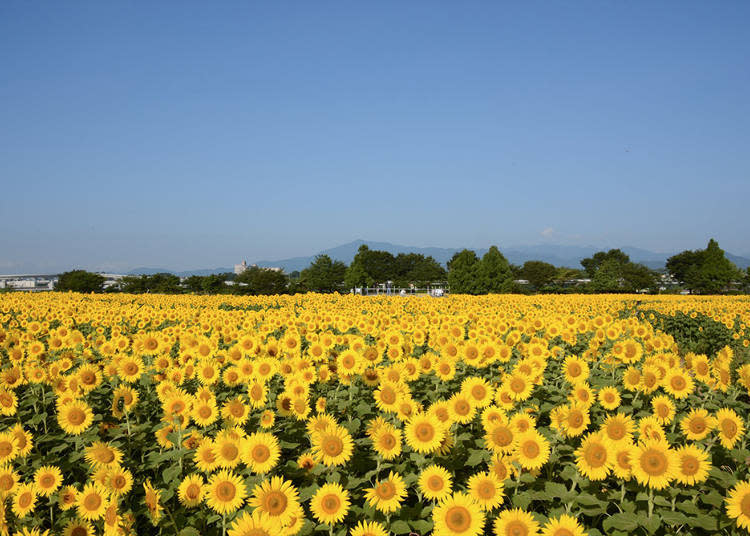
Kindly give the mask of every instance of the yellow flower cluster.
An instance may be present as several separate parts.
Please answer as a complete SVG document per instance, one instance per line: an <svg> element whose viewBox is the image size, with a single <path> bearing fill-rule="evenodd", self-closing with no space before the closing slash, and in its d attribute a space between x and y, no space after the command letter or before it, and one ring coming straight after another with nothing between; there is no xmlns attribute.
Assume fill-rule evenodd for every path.
<svg viewBox="0 0 750 536"><path fill-rule="evenodd" d="M315 295L273 297L38 294L0 294L0 534L130 535L151 533L156 526L164 533L289 536L345 526L353 536L433 532L437 536L519 535L579 536L594 528L603 534L631 523L683 525L686 533L706 527L706 516L750 528L750 487L745 447L750 376L750 300L730 297L640 296L454 296L444 299ZM724 510L703 511L724 502ZM719 349L701 353L711 343Z"/></svg>

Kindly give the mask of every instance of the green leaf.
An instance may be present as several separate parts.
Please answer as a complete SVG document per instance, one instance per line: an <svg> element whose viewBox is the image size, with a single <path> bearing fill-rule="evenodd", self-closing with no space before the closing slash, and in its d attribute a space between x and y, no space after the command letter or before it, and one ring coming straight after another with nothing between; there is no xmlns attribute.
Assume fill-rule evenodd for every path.
<svg viewBox="0 0 750 536"><path fill-rule="evenodd" d="M411 528L409 526L406 522L401 520L397 520L390 524L390 531L396 534L407 534L411 532Z"/></svg>
<svg viewBox="0 0 750 536"><path fill-rule="evenodd" d="M169 484L180 476L181 470L180 466L178 464L174 464L163 471L162 475L165 483Z"/></svg>
<svg viewBox="0 0 750 536"><path fill-rule="evenodd" d="M487 452L488 451L472 449L470 452L470 455L465 464L470 467L474 467L485 461Z"/></svg>
<svg viewBox="0 0 750 536"><path fill-rule="evenodd" d="M425 534L429 532L433 529L433 522L426 520L418 520L410 522L413 529L421 534Z"/></svg>
<svg viewBox="0 0 750 536"><path fill-rule="evenodd" d="M654 513L651 517L642 514L638 518L638 523L642 526L647 530L649 534L654 534L659 528L661 524L660 516Z"/></svg>
<svg viewBox="0 0 750 536"><path fill-rule="evenodd" d="M676 504L677 508L687 513L692 514L696 514L700 513L700 509L691 501L684 501Z"/></svg>
<svg viewBox="0 0 750 536"><path fill-rule="evenodd" d="M724 501L724 497L714 490L711 490L710 492L700 495L700 499L703 503L719 508L723 506Z"/></svg>
<svg viewBox="0 0 750 536"><path fill-rule="evenodd" d="M561 499L568 494L569 490L565 485L557 482L551 482L549 481L544 484L545 493L547 497L547 500L553 500L557 498Z"/></svg>
<svg viewBox="0 0 750 536"><path fill-rule="evenodd" d="M183 529L179 532L179 536L200 536L201 534L199 530L193 527L187 527Z"/></svg>
<svg viewBox="0 0 750 536"><path fill-rule="evenodd" d="M701 528L707 531L716 532L719 530L719 519L705 514L699 514L695 517L688 518L688 522L692 527L696 527Z"/></svg>
<svg viewBox="0 0 750 536"><path fill-rule="evenodd" d="M689 518L680 512L664 511L659 513L660 514L665 523L671 525L687 524Z"/></svg>
<svg viewBox="0 0 750 536"><path fill-rule="evenodd" d="M617 513L605 519L602 526L608 532L616 529L628 532L635 530L638 526L636 519L631 514Z"/></svg>
<svg viewBox="0 0 750 536"><path fill-rule="evenodd" d="M528 508L528 507L532 500L532 498L528 492L522 492L524 493L519 493L513 496L511 500L514 506L518 508L524 509Z"/></svg>

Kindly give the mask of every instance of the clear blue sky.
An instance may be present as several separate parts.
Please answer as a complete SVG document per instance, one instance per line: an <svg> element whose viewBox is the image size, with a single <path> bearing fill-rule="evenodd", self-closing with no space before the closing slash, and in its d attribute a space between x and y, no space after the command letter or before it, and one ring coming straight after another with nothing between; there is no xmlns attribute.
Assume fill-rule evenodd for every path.
<svg viewBox="0 0 750 536"><path fill-rule="evenodd" d="M667 252L704 246L711 235L730 253L750 255L750 2L605 2L564 2L44 2L0 2L0 273L65 269L72 266L123 271L139 265L186 269L308 254L358 238L419 246L476 247L543 243L638 247Z"/></svg>

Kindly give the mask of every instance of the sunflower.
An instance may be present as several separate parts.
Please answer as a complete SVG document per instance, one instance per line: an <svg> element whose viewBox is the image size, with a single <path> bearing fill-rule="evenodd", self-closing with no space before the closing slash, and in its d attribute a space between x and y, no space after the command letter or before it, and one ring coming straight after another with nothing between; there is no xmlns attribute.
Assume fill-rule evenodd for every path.
<svg viewBox="0 0 750 536"><path fill-rule="evenodd" d="M348 513L350 504L348 492L338 483L327 483L320 487L311 498L310 503L310 509L313 515L319 522L328 524L330 527L343 520Z"/></svg>
<svg viewBox="0 0 750 536"><path fill-rule="evenodd" d="M230 471L226 470L221 470L210 477L205 489L207 505L213 510L220 514L224 515L232 513L241 507L247 495L247 491L243 479Z"/></svg>
<svg viewBox="0 0 750 536"><path fill-rule="evenodd" d="M106 490L97 483L87 483L84 487L82 491L78 494L76 502L77 512L79 517L88 521L101 519L104 515L106 509L108 505L108 499Z"/></svg>
<svg viewBox="0 0 750 536"><path fill-rule="evenodd" d="M277 519L269 516L265 513L257 510L252 513L243 512L242 515L237 517L227 531L228 536L275 536L284 533L281 525Z"/></svg>
<svg viewBox="0 0 750 536"><path fill-rule="evenodd" d="M4 390L6 389L0 389L0 415L7 416L11 416L15 414L17 410L17 398L14 391Z"/></svg>
<svg viewBox="0 0 750 536"><path fill-rule="evenodd" d="M528 399L531 395L534 386L531 378L519 371L517 371L507 377L503 382L501 389L509 393L512 400L517 401L522 401Z"/></svg>
<svg viewBox="0 0 750 536"><path fill-rule="evenodd" d="M469 377L464 380L461 385L461 392L470 398L474 406L479 408L483 408L491 404L494 396L494 390L490 384L485 379L478 377Z"/></svg>
<svg viewBox="0 0 750 536"><path fill-rule="evenodd" d="M509 453L513 451L514 447L514 441L515 433L507 418L503 417L492 425L487 431L484 439L487 446L493 451L499 453Z"/></svg>
<svg viewBox="0 0 750 536"><path fill-rule="evenodd" d="M250 468L254 472L258 474L264 474L270 472L276 465L279 459L281 451L278 441L271 433L257 432L252 434L244 441L242 459Z"/></svg>
<svg viewBox="0 0 750 536"><path fill-rule="evenodd" d="M521 467L528 470L537 469L541 468L549 459L550 449L549 443L536 429L532 429L517 436L515 446L514 454Z"/></svg>
<svg viewBox="0 0 750 536"><path fill-rule="evenodd" d="M701 408L690 410L686 416L681 419L680 423L680 427L683 433L688 440L700 440L706 437L716 425L716 419L710 416L707 410Z"/></svg>
<svg viewBox="0 0 750 536"><path fill-rule="evenodd" d="M425 468L419 476L418 485L421 492L426 499L441 501L452 493L452 476L446 469L440 466L434 464Z"/></svg>
<svg viewBox="0 0 750 536"><path fill-rule="evenodd" d="M62 536L93 536L96 534L93 526L89 521L78 519L71 519L66 525Z"/></svg>
<svg viewBox="0 0 750 536"><path fill-rule="evenodd" d="M161 492L153 487L149 479L147 479L143 484L145 495L145 502L148 509L150 518L154 526L157 524L161 516L162 507L160 503L161 496Z"/></svg>
<svg viewBox="0 0 750 536"><path fill-rule="evenodd" d="M478 504L466 493L457 492L446 499L433 509L432 516L434 527L433 535L438 536L477 536L483 532L485 521L485 515Z"/></svg>
<svg viewBox="0 0 750 536"><path fill-rule="evenodd" d="M621 400L619 391L614 386L607 386L600 390L597 397L600 404L604 409L611 411L616 409L620 406Z"/></svg>
<svg viewBox="0 0 750 536"><path fill-rule="evenodd" d="M118 497L126 495L132 488L133 480L132 473L128 470L120 467L116 467L108 471L106 482L106 487L114 497Z"/></svg>
<svg viewBox="0 0 750 536"><path fill-rule="evenodd" d="M68 434L75 435L79 435L89 428L93 421L93 413L90 407L84 401L73 401L59 408L57 416L60 427Z"/></svg>
<svg viewBox="0 0 750 536"><path fill-rule="evenodd" d="M541 531L541 536L586 536L586 531L585 530L574 517L564 514L557 517L550 518Z"/></svg>
<svg viewBox="0 0 750 536"><path fill-rule="evenodd" d="M272 428L275 422L275 413L271 410L266 410L261 413L260 419L260 423L259 423L261 427L267 429Z"/></svg>
<svg viewBox="0 0 750 536"><path fill-rule="evenodd" d="M347 462L351 458L353 451L353 441L348 431L344 428L337 425L327 427L323 432L316 432L311 435L313 451L318 458L328 467L342 465Z"/></svg>
<svg viewBox="0 0 750 536"><path fill-rule="evenodd" d="M608 416L602 424L600 428L609 441L616 445L622 442L628 443L632 441L633 433L635 429L635 424L630 416L622 413Z"/></svg>
<svg viewBox="0 0 750 536"><path fill-rule="evenodd" d="M583 360L575 356L568 356L563 363L563 372L566 380L573 385L583 382L587 380L590 372L588 364Z"/></svg>
<svg viewBox="0 0 750 536"><path fill-rule="evenodd" d="M613 446L602 433L590 433L582 441L580 447L575 451L576 465L580 473L590 480L602 480L606 478L613 464L612 455Z"/></svg>
<svg viewBox="0 0 750 536"><path fill-rule="evenodd" d="M671 399L667 396L656 396L650 400L654 415L661 425L668 425L674 420L675 414L675 406Z"/></svg>
<svg viewBox="0 0 750 536"><path fill-rule="evenodd" d="M34 510L37 497L37 493L34 485L29 483L19 484L16 487L12 503L12 511L18 518L22 518Z"/></svg>
<svg viewBox="0 0 750 536"><path fill-rule="evenodd" d="M360 521L357 525L350 530L349 536L389 536L390 533L386 530L384 526L378 522L374 521L369 522L367 521Z"/></svg>
<svg viewBox="0 0 750 536"><path fill-rule="evenodd" d="M205 483L202 476L194 473L184 478L178 488L178 498L180 503L187 507L196 507L202 502L205 491Z"/></svg>
<svg viewBox="0 0 750 536"><path fill-rule="evenodd" d="M569 406L565 407L564 415L561 422L565 435L569 437L575 437L581 435L588 427L590 423L590 417L588 407L579 403L574 403Z"/></svg>
<svg viewBox="0 0 750 536"><path fill-rule="evenodd" d="M253 489L252 496L248 502L249 506L255 507L259 511L267 514L284 525L289 522L295 511L294 506L298 504L299 498L297 489L291 483L278 476L275 476L262 482Z"/></svg>
<svg viewBox="0 0 750 536"><path fill-rule="evenodd" d="M737 441L744 435L745 429L744 423L742 419L734 410L727 408L723 408L716 412L715 417L716 427L719 433L719 438L720 442L726 449L733 449Z"/></svg>
<svg viewBox="0 0 750 536"><path fill-rule="evenodd" d="M236 467L242 461L241 456L241 452L242 444L241 439L233 434L229 433L226 430L216 436L214 443L214 451L216 455L216 462L219 467L229 469Z"/></svg>
<svg viewBox="0 0 750 536"><path fill-rule="evenodd" d="M471 476L467 483L467 489L470 495L480 506L484 511L490 511L504 502L504 486L502 481L492 472L483 472Z"/></svg>
<svg viewBox="0 0 750 536"><path fill-rule="evenodd" d="M205 473L209 473L218 467L218 462L213 441L210 439L206 438L197 446L194 458L197 469Z"/></svg>
<svg viewBox="0 0 750 536"><path fill-rule="evenodd" d="M37 492L42 496L48 496L55 492L60 486L62 482L62 473L60 469L54 466L47 465L38 468L34 474L34 482Z"/></svg>
<svg viewBox="0 0 750 536"><path fill-rule="evenodd" d="M662 381L662 384L665 390L676 399L681 399L686 398L689 394L693 392L695 385L693 379L684 371L680 369L674 368L669 370Z"/></svg>
<svg viewBox="0 0 750 536"><path fill-rule="evenodd" d="M249 417L249 411L250 409L242 396L238 396L226 401L221 410L222 416L229 424L233 426L242 425L246 423Z"/></svg>
<svg viewBox="0 0 750 536"><path fill-rule="evenodd" d="M209 398L211 399L197 401L193 406L191 416L193 422L200 427L204 428L216 422L219 416L219 411L216 402L214 398Z"/></svg>
<svg viewBox="0 0 750 536"><path fill-rule="evenodd" d="M373 394L377 408L386 412L396 411L400 400L402 396L402 391L397 384L389 381L382 381L380 385L379 389L375 390Z"/></svg>
<svg viewBox="0 0 750 536"><path fill-rule="evenodd" d="M5 464L10 462L19 455L19 450L17 446L18 441L15 435L11 431L0 433L0 464Z"/></svg>
<svg viewBox="0 0 750 536"><path fill-rule="evenodd" d="M677 470L677 460L674 452L665 440L658 441L648 440L634 447L630 461L633 475L640 484L657 490L665 488L675 478Z"/></svg>
<svg viewBox="0 0 750 536"><path fill-rule="evenodd" d="M612 452L612 460L613 458L612 470L613 474L618 478L626 481L631 479L632 473L632 467L631 462L634 452L633 453L634 446L631 441L626 442L622 441L617 443L613 443Z"/></svg>
<svg viewBox="0 0 750 536"><path fill-rule="evenodd" d="M123 454L119 449L101 441L96 441L85 449L85 458L90 465L95 469L106 468L112 468L118 466L122 460Z"/></svg>
<svg viewBox="0 0 750 536"><path fill-rule="evenodd" d="M368 503L375 508L380 511L387 514L398 510L405 497L407 496L406 485L400 475L391 471L388 477L384 480L378 481L374 488L369 488L365 489L365 497Z"/></svg>
<svg viewBox="0 0 750 536"><path fill-rule="evenodd" d="M530 513L524 511L518 508L502 511L494 523L494 532L495 536L534 536L539 534L539 526Z"/></svg>
<svg viewBox="0 0 750 536"><path fill-rule="evenodd" d="M436 417L423 413L418 413L406 423L404 431L406 442L415 451L426 454L436 451L439 447L445 435L445 430L442 424Z"/></svg>
<svg viewBox="0 0 750 536"><path fill-rule="evenodd" d="M746 481L740 481L730 491L728 496L725 500L726 504L726 509L728 517L736 520L737 526L745 529L750 530L750 482Z"/></svg>
<svg viewBox="0 0 750 536"><path fill-rule="evenodd" d="M391 460L400 455L402 451L402 438L401 431L390 424L387 424L378 428L373 437L373 446L376 452L385 460Z"/></svg>
<svg viewBox="0 0 750 536"><path fill-rule="evenodd" d="M692 445L686 445L676 450L676 480L682 484L693 485L704 482L708 477L711 466L708 453L697 447Z"/></svg>
<svg viewBox="0 0 750 536"><path fill-rule="evenodd" d="M7 465L3 466L0 466L0 498L11 494L14 490L17 483L19 482L20 478L19 474L15 471L11 465Z"/></svg>

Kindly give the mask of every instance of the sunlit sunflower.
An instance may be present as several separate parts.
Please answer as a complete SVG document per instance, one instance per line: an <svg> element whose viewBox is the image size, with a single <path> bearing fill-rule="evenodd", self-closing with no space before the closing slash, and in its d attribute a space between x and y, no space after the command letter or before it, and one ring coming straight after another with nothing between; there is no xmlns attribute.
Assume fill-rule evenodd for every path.
<svg viewBox="0 0 750 536"><path fill-rule="evenodd" d="M523 468L529 470L541 468L549 459L550 447L549 442L537 431L532 429L516 436L514 455L516 459Z"/></svg>
<svg viewBox="0 0 750 536"><path fill-rule="evenodd" d="M206 498L206 502L209 507L218 513L223 515L232 513L241 507L247 495L247 491L243 479L239 476L227 470L221 470L210 477L205 489Z"/></svg>
<svg viewBox="0 0 750 536"><path fill-rule="evenodd" d="M125 495L132 489L133 479L132 473L128 470L120 467L116 467L109 470L107 476L105 487L113 496L118 497Z"/></svg>
<svg viewBox="0 0 750 536"><path fill-rule="evenodd" d="M616 409L620 406L621 400L619 391L614 386L608 386L601 389L598 394L597 397L600 404L604 409L611 411Z"/></svg>
<svg viewBox="0 0 750 536"><path fill-rule="evenodd" d="M310 509L314 517L321 523L325 523L331 526L343 520L348 513L350 504L348 492L338 483L327 483L320 487L315 493L310 500Z"/></svg>
<svg viewBox="0 0 750 536"><path fill-rule="evenodd" d="M36 490L34 484L24 483L16 486L12 502L12 512L19 518L23 518L35 509L37 496Z"/></svg>
<svg viewBox="0 0 750 536"><path fill-rule="evenodd" d="M437 418L428 414L421 413L416 415L406 423L404 431L406 443L414 450L421 453L430 453L436 451L439 447L445 435L445 430L442 424Z"/></svg>
<svg viewBox="0 0 750 536"><path fill-rule="evenodd" d="M517 508L502 511L494 523L494 532L495 536L536 536L539 532L539 526L531 514Z"/></svg>
<svg viewBox="0 0 750 536"><path fill-rule="evenodd" d="M191 474L183 479L178 488L178 498L180 503L187 507L196 507L202 502L205 490L205 483L202 476L199 474Z"/></svg>
<svg viewBox="0 0 750 536"><path fill-rule="evenodd" d="M575 518L569 515L563 514L559 516L550 518L541 531L541 536L586 536L586 531Z"/></svg>
<svg viewBox="0 0 750 536"><path fill-rule="evenodd" d="M389 533L381 523L374 521L361 521L349 531L349 536L389 536Z"/></svg>
<svg viewBox="0 0 750 536"><path fill-rule="evenodd" d="M111 468L119 465L122 459L123 455L119 449L101 441L96 441L85 449L85 459L94 469L107 468Z"/></svg>
<svg viewBox="0 0 750 536"><path fill-rule="evenodd" d="M651 401L651 406L653 410L653 413L661 425L668 425L674 420L675 414L675 406L670 397L661 395L653 397Z"/></svg>
<svg viewBox="0 0 750 536"><path fill-rule="evenodd" d="M161 517L161 513L163 508L160 503L161 497L161 492L153 487L149 479L147 479L143 484L145 495L145 501L152 524L155 526Z"/></svg>
<svg viewBox="0 0 750 536"><path fill-rule="evenodd" d="M744 421L735 411L729 408L724 408L716 411L715 418L716 428L719 434L719 439L722 446L728 449L732 449L740 438L744 435L745 429Z"/></svg>
<svg viewBox="0 0 750 536"><path fill-rule="evenodd" d="M67 523L63 532L63 536L93 536L96 534L93 525L88 521L80 519L71 519Z"/></svg>
<svg viewBox="0 0 750 536"><path fill-rule="evenodd" d="M750 482L746 481L740 481L730 491L726 499L726 509L728 517L736 520L737 526L745 529L750 530Z"/></svg>
<svg viewBox="0 0 750 536"><path fill-rule="evenodd" d="M234 520L232 524L227 531L228 536L277 536L284 533L281 523L275 518L269 516L265 513L256 509L252 514L248 512L244 512Z"/></svg>
<svg viewBox="0 0 750 536"><path fill-rule="evenodd" d="M513 451L514 447L514 438L516 434L514 430L511 426L507 418L502 418L487 428L487 432L485 436L485 444L493 451L499 453L509 453Z"/></svg>
<svg viewBox="0 0 750 536"><path fill-rule="evenodd" d="M294 505L298 504L299 498L298 491L290 481L286 481L280 477L275 476L263 481L253 489L252 496L248 502L249 506L257 508L259 511L264 512L284 525L289 522L294 512Z"/></svg>
<svg viewBox="0 0 750 536"><path fill-rule="evenodd" d="M376 483L375 487L365 489L365 498L369 504L378 510L384 513L388 513L393 512L399 509L402 502L407 495L406 485L400 475L391 471L387 478Z"/></svg>
<svg viewBox="0 0 750 536"><path fill-rule="evenodd" d="M588 427L590 423L590 414L587 406L579 403L574 403L565 408L561 422L565 435L569 437L575 437L581 435Z"/></svg>
<svg viewBox="0 0 750 536"><path fill-rule="evenodd" d="M385 460L391 460L400 455L402 451L402 440L401 431L390 424L379 427L372 438L374 450Z"/></svg>
<svg viewBox="0 0 750 536"><path fill-rule="evenodd" d="M650 440L637 444L633 450L630 462L633 475L640 484L655 489L664 489L675 478L677 469L677 460L675 454L666 441L656 441Z"/></svg>
<svg viewBox="0 0 750 536"><path fill-rule="evenodd" d="M469 494L480 506L484 511L490 511L504 502L504 486L502 481L492 472L483 472L471 476L467 482L467 489Z"/></svg>
<svg viewBox="0 0 750 536"><path fill-rule="evenodd" d="M432 513L434 528L433 535L438 536L477 536L482 533L485 522L485 514L477 503L466 493L457 492L447 498L436 506Z"/></svg>
<svg viewBox="0 0 750 536"><path fill-rule="evenodd" d="M449 496L452 492L452 474L442 467L434 464L425 468L419 476L418 485L421 492L427 499L440 501Z"/></svg>
<svg viewBox="0 0 750 536"><path fill-rule="evenodd" d="M584 437L578 449L575 451L576 465L580 473L590 480L602 480L606 478L613 464L613 446L602 433L592 433Z"/></svg>
<svg viewBox="0 0 750 536"><path fill-rule="evenodd" d="M326 427L325 430L311 434L313 451L325 466L336 466L344 464L351 458L353 451L353 441L348 431L344 428L337 425Z"/></svg>
<svg viewBox="0 0 750 536"><path fill-rule="evenodd" d="M686 445L676 450L676 471L675 476L677 481L686 485L693 485L704 482L708 477L711 466L708 453L705 451L693 445Z"/></svg>
<svg viewBox="0 0 750 536"><path fill-rule="evenodd" d="M716 425L716 421L714 417L710 416L707 410L702 408L698 409L691 409L686 416L681 419L680 424L681 429L686 438L690 440L700 440L706 437L713 429Z"/></svg>
<svg viewBox="0 0 750 536"><path fill-rule="evenodd" d="M683 369L673 368L668 371L662 382L662 384L665 390L676 399L685 399L694 389L694 381Z"/></svg>
<svg viewBox="0 0 750 536"><path fill-rule="evenodd" d="M38 468L34 474L34 482L37 492L42 496L48 496L55 492L60 487L63 479L61 470L58 467L47 465Z"/></svg>
<svg viewBox="0 0 750 536"><path fill-rule="evenodd" d="M197 469L205 473L209 473L218 467L218 461L213 441L207 438L206 438L197 447L194 457Z"/></svg>
<svg viewBox="0 0 750 536"><path fill-rule="evenodd" d="M279 459L281 451L278 441L271 433L255 432L244 440L242 458L254 473L265 474L275 467Z"/></svg>
<svg viewBox="0 0 750 536"><path fill-rule="evenodd" d="M101 519L104 515L108 504L108 496L106 491L102 486L97 483L89 483L84 486L82 491L78 494L76 502L77 512L79 517L89 521Z"/></svg>
<svg viewBox="0 0 750 536"><path fill-rule="evenodd" d="M78 435L84 432L92 424L94 415L90 407L84 401L73 401L59 408L57 416L60 427L67 433L73 435Z"/></svg>

